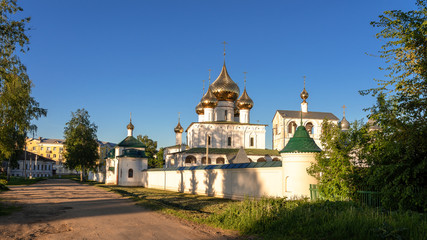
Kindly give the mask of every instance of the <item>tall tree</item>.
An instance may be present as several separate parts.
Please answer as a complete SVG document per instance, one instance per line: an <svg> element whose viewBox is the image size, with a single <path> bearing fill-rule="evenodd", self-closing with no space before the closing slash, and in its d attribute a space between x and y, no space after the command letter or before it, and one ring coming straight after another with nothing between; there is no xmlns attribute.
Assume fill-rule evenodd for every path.
<svg viewBox="0 0 427 240"><path fill-rule="evenodd" d="M80 181L85 180L86 172L87 170L96 166L96 161L99 157L98 153L97 130L97 126L93 123L90 122L90 117L88 113L85 109L78 109L76 112L72 113L72 117L70 121L66 123L66 126L64 132L66 153L64 155L66 159L66 166L71 169L75 169L80 171Z"/></svg>
<svg viewBox="0 0 427 240"><path fill-rule="evenodd" d="M30 30L25 25L30 21L30 17L20 19L15 16L24 10L17 5L17 0L1 0L0 5L0 102L0 162L5 159L11 160L15 156L17 152L23 149L27 131L36 131L36 126L31 124L31 120L46 115L47 110L39 107L39 103L31 96L31 91L32 83L27 74L26 68L21 62L17 55L17 51L24 53L28 50L29 39L25 31Z"/></svg>
<svg viewBox="0 0 427 240"><path fill-rule="evenodd" d="M427 168L427 124L426 120L427 104L426 98L427 92L427 8L425 0L416 1L417 9L405 12L400 10L386 11L379 16L379 20L371 23L375 27L382 29L377 35L377 38L386 40L379 55L385 60L387 67L381 69L387 72L387 79L378 81L379 87L360 92L363 94L371 94L377 97L377 103L370 109L372 113L369 117L376 121L381 130L376 132L371 144L367 145L368 150L365 157L370 165L368 182L376 185L381 189L383 205L392 208L410 209L427 211L427 188L426 184Z"/></svg>
<svg viewBox="0 0 427 240"><path fill-rule="evenodd" d="M151 168L158 168L163 166L163 157L159 158L158 154L159 152L157 149L157 141L154 141L151 139L146 135L142 136L143 135L138 135L137 138L140 141L145 145L146 145L145 153L148 158L148 167Z"/></svg>
<svg viewBox="0 0 427 240"><path fill-rule="evenodd" d="M318 179L319 183L319 190L322 197L329 200L354 199L357 190L360 190L360 185L362 185L364 169L365 162L363 160L364 147L370 140L370 134L368 134L368 128L356 121L351 124L350 128L346 131L342 131L340 127L324 119L322 126L321 144L325 149L316 156L316 162L311 165L307 170L309 174Z"/></svg>

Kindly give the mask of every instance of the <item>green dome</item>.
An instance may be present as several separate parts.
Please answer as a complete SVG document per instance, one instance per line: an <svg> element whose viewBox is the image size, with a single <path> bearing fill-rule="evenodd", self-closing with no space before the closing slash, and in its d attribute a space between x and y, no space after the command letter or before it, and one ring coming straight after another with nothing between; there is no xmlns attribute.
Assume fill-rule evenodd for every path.
<svg viewBox="0 0 427 240"><path fill-rule="evenodd" d="M304 126L299 126L296 130L295 134L294 135L289 141L287 145L279 152L282 153L289 153L308 152L320 152L321 150L312 138L310 138L309 134Z"/></svg>

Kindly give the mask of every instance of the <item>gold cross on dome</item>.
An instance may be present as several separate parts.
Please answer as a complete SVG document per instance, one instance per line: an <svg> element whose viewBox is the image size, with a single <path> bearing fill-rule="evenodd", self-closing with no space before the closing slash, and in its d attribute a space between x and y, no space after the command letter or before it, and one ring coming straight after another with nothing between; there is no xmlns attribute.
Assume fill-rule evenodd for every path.
<svg viewBox="0 0 427 240"><path fill-rule="evenodd" d="M178 112L178 122L180 122L180 112Z"/></svg>
<svg viewBox="0 0 427 240"><path fill-rule="evenodd" d="M344 105L342 106L343 110L343 116L345 116L345 110L346 106Z"/></svg>
<svg viewBox="0 0 427 240"><path fill-rule="evenodd" d="M226 50L225 45L228 43L224 41L224 42L221 43L224 44L224 57L226 54Z"/></svg>
<svg viewBox="0 0 427 240"><path fill-rule="evenodd" d="M305 90L306 77L305 75L303 76L304 80L304 88Z"/></svg>
<svg viewBox="0 0 427 240"><path fill-rule="evenodd" d="M209 84L210 86L211 76L211 71L213 70L209 69L208 68L209 74Z"/></svg>
<svg viewBox="0 0 427 240"><path fill-rule="evenodd" d="M205 85L205 80L203 80L203 84L202 97L204 95Z"/></svg>
<svg viewBox="0 0 427 240"><path fill-rule="evenodd" d="M246 87L246 76L247 72L243 72L244 74L244 87Z"/></svg>

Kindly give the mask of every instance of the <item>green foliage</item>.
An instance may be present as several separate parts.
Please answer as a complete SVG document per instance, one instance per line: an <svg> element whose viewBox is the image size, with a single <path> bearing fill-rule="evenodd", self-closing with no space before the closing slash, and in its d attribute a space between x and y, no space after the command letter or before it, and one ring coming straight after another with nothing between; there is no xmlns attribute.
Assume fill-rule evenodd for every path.
<svg viewBox="0 0 427 240"><path fill-rule="evenodd" d="M377 209L360 206L352 202L339 202L321 201L311 202L304 200L288 200L280 198L264 198L257 200L246 199L242 201L236 201L212 197L138 187L130 187L108 186L102 186L135 200L139 205L188 220L221 228L236 230L245 235L259 235L264 239L382 239L424 239L427 234L427 215L411 212L383 212Z"/></svg>
<svg viewBox="0 0 427 240"><path fill-rule="evenodd" d="M406 12L398 10L384 12L384 15L379 16L379 21L370 23L375 27L383 29L377 34L377 38L387 40L380 51L381 57L387 62L387 67L381 68L387 72L387 80L378 80L379 87L360 92L363 94L371 94L377 97L377 102L371 109L370 118L376 121L381 129L374 134L373 140L366 148L366 160L370 166L368 183L377 185L381 191L383 206L391 208L411 209L421 211L427 211L427 188L426 184L427 160L427 124L426 120L427 104L426 96L427 92L427 9L425 0L417 0L418 9Z"/></svg>
<svg viewBox="0 0 427 240"><path fill-rule="evenodd" d="M31 120L46 115L47 110L39 107L39 103L30 95L31 91L32 83L27 74L26 68L21 62L15 51L19 50L24 53L28 50L29 39L26 33L28 29L26 25L30 20L30 18L14 19L23 10L17 4L15 0L2 0L0 3L0 50L0 117L0 161L4 159L11 159L17 150L23 149L25 138L27 131L36 131L36 126L31 124Z"/></svg>
<svg viewBox="0 0 427 240"><path fill-rule="evenodd" d="M148 158L148 167L151 168L161 168L163 165L163 149L161 148L159 152L157 149L157 141L155 141L151 139L146 135L142 136L143 135L138 135L137 138L140 142L141 141L145 146L146 144L145 153ZM161 154L158 153L162 152L161 153Z"/></svg>
<svg viewBox="0 0 427 240"><path fill-rule="evenodd" d="M98 145L96 131L97 133L97 126L93 123L90 122L90 117L88 113L85 109L78 109L76 112L72 113L72 117L70 121L66 123L66 127L64 129L65 144L64 145L67 151L64 155L66 159L66 166L71 169L81 170L81 181L85 180L85 174L87 170L96 166L96 161L99 157L98 152Z"/></svg>
<svg viewBox="0 0 427 240"><path fill-rule="evenodd" d="M353 199L360 185L362 171L359 166L364 164L357 159L361 159L363 146L369 141L368 129L357 122L352 123L348 131L343 131L336 125L324 119L322 126L322 130L321 141L324 151L320 152L316 157L316 162L311 165L307 170L309 174L317 179L319 183L318 188L323 199L336 200Z"/></svg>

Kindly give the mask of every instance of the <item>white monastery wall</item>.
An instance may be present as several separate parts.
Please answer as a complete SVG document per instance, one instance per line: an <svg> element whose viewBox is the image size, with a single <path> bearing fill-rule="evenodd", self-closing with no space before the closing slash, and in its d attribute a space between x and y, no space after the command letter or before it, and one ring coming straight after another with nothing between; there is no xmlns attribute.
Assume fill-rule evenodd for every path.
<svg viewBox="0 0 427 240"><path fill-rule="evenodd" d="M243 199L246 197L254 197L258 198L263 196L276 197L283 197L282 172L282 167L266 167L268 168L216 169L205 169L189 170L167 171L161 170L149 171L143 171L142 184L145 187L196 194L202 194L212 196L236 199Z"/></svg>

